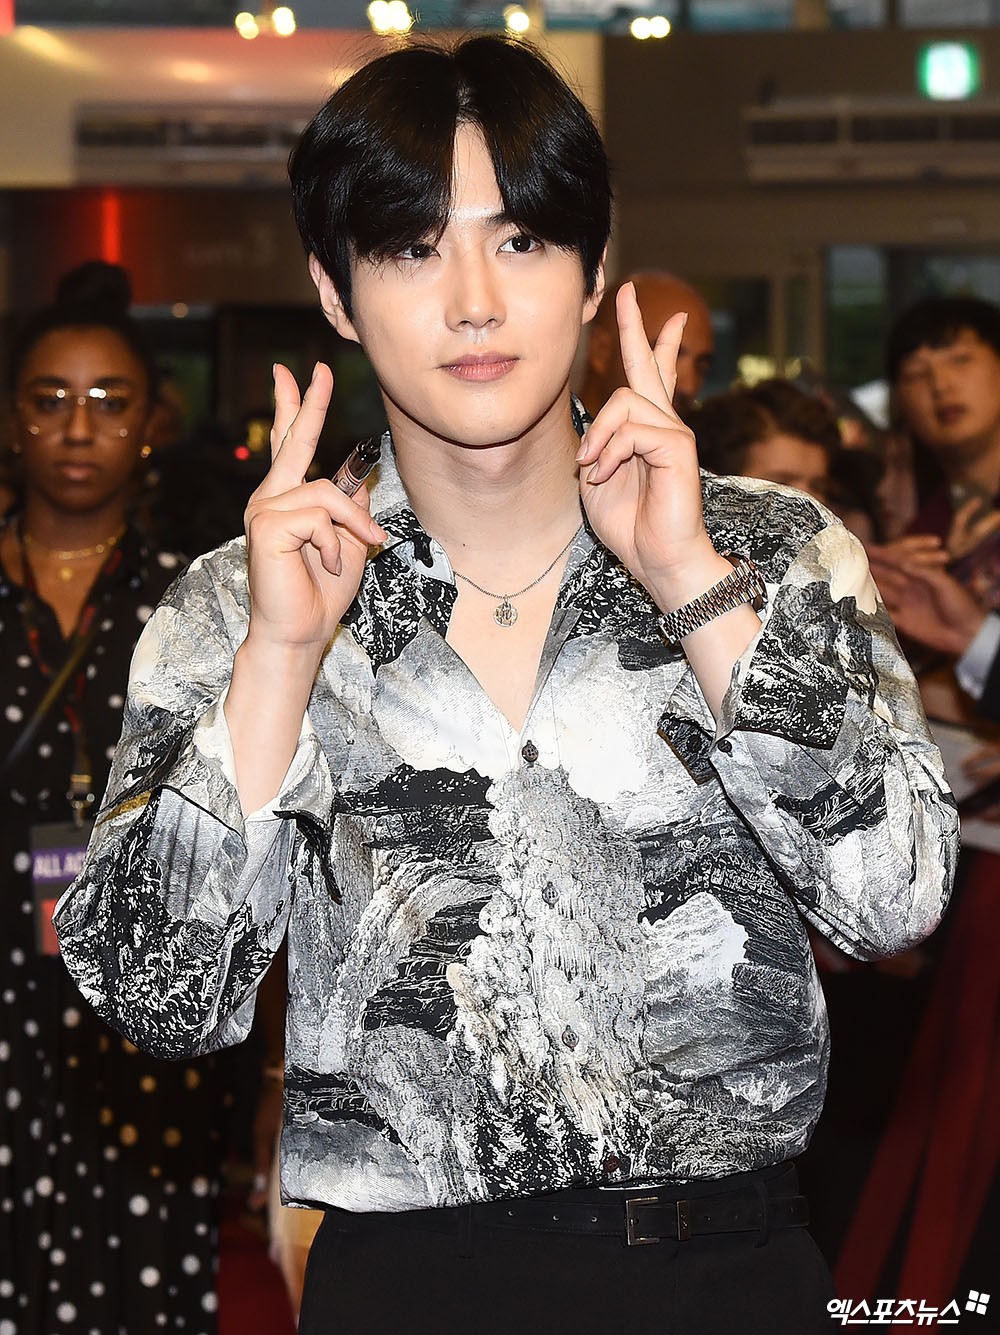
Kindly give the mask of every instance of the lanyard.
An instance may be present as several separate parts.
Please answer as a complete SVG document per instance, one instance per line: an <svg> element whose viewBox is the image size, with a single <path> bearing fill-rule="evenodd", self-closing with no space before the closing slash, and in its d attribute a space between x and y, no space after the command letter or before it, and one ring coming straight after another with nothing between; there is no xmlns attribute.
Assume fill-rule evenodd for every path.
<svg viewBox="0 0 1000 1335"><path fill-rule="evenodd" d="M114 548L96 576L69 640L67 657L58 673L47 661L44 652L38 615L38 589L22 537L20 543L25 594L24 601L24 617L29 648L41 675L54 685L57 681L66 686L75 669L76 673L71 689L62 697L63 712L72 732L74 743L74 756L67 797L73 811L74 825L82 827L85 813L94 802L93 776L82 706L88 679L82 661L98 630L97 615L100 597L95 591L120 567L122 556L120 545ZM36 727L52 702L47 695L42 709L35 716Z"/></svg>

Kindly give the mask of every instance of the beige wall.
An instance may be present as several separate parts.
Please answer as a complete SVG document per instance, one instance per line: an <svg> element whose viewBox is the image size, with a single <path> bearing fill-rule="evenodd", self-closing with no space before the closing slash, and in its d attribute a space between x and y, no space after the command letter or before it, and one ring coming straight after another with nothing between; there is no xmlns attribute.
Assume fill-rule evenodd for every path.
<svg viewBox="0 0 1000 1335"><path fill-rule="evenodd" d="M758 102L763 89L780 98L850 95L861 98L913 96L917 45L935 34L878 30L714 35L678 33L661 42L608 39L605 48L605 133L616 171L618 251L622 270L645 265L666 267L695 278L767 276L777 285L788 274L805 274L812 290L812 355L822 361L822 275L824 248L835 243L868 243L890 246L1000 249L1000 176L997 182L774 186L750 183L743 160L741 111ZM981 46L986 98L1000 94L1000 29L964 30L963 34Z"/></svg>

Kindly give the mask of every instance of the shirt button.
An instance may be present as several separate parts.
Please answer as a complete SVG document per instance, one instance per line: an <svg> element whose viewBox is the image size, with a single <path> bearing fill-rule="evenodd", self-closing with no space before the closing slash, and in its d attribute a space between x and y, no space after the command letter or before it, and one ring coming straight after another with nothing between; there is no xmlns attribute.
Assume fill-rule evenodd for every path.
<svg viewBox="0 0 1000 1335"><path fill-rule="evenodd" d="M562 1034L562 1041L567 1048L574 1049L578 1044L579 1040L578 1036L571 1026L567 1025Z"/></svg>
<svg viewBox="0 0 1000 1335"><path fill-rule="evenodd" d="M533 742L529 740L524 745L521 750L521 756L528 765L533 765L538 759L539 753L537 748Z"/></svg>
<svg viewBox="0 0 1000 1335"><path fill-rule="evenodd" d="M732 750L732 744L726 739L721 739L718 744L718 750L728 755Z"/></svg>
<svg viewBox="0 0 1000 1335"><path fill-rule="evenodd" d="M621 1167L621 1161L617 1156L611 1155L603 1162L602 1169L605 1174L613 1174L618 1172Z"/></svg>
<svg viewBox="0 0 1000 1335"><path fill-rule="evenodd" d="M560 896L559 889L551 882L547 882L542 891L542 897L544 902L551 907L557 902Z"/></svg>

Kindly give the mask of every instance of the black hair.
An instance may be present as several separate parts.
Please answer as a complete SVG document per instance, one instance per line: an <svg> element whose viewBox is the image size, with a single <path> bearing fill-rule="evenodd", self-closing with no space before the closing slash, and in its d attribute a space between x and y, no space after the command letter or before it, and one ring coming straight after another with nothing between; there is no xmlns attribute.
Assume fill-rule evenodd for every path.
<svg viewBox="0 0 1000 1335"><path fill-rule="evenodd" d="M751 386L742 386L708 399L688 416L688 423L695 434L700 462L708 469L724 474L741 474L749 447L778 434L793 435L825 449L832 465L842 445L840 431L832 411L817 397L798 388L787 380L774 378Z"/></svg>
<svg viewBox="0 0 1000 1335"><path fill-rule="evenodd" d="M8 363L8 388L13 394L23 365L35 345L50 332L70 328L99 327L109 329L117 334L141 363L147 378L149 398L153 398L158 387L159 373L152 353L141 330L129 313L132 294L128 272L121 266L91 259L67 272L58 280L54 302L32 314L16 333Z"/></svg>
<svg viewBox="0 0 1000 1335"><path fill-rule="evenodd" d="M451 49L418 44L386 54L365 65L337 90L308 125L289 160L295 218L307 254L314 255L334 284L346 314L351 317L351 259L357 257L373 261L387 260L415 242L442 235L451 202L453 146L457 127L465 122L480 129L493 164L504 209L511 219L540 240L579 253L589 296L593 291L610 230L611 198L607 157L596 126L582 103L548 62L530 44L497 36L478 36L461 41Z"/></svg>
<svg viewBox="0 0 1000 1335"><path fill-rule="evenodd" d="M978 298L961 296L926 297L903 312L893 324L888 335L886 351L887 374L890 384L896 384L903 361L921 347L944 348L954 343L964 329L971 330L1000 356L1000 306Z"/></svg>

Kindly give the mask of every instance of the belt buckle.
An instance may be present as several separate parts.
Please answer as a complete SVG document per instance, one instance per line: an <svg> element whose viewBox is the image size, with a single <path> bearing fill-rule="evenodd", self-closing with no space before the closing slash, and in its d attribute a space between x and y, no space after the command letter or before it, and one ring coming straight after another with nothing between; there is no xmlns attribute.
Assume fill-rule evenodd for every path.
<svg viewBox="0 0 1000 1335"><path fill-rule="evenodd" d="M638 1226L635 1214L636 1207L647 1205L654 1205L659 1203L659 1199L656 1195L647 1197L633 1198L627 1199L625 1203L626 1231L626 1245L630 1246L651 1244L658 1243L661 1239L657 1237L645 1236L638 1233Z"/></svg>

